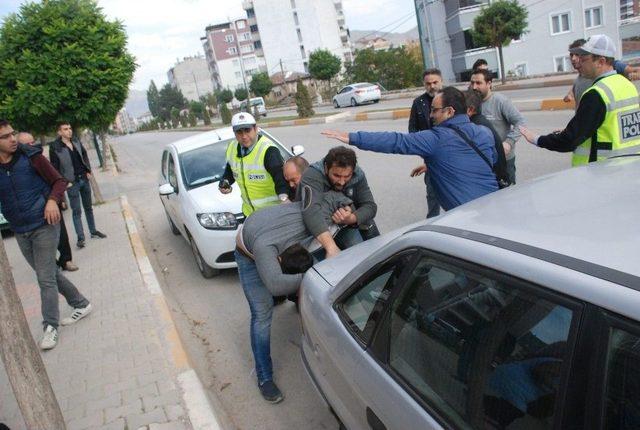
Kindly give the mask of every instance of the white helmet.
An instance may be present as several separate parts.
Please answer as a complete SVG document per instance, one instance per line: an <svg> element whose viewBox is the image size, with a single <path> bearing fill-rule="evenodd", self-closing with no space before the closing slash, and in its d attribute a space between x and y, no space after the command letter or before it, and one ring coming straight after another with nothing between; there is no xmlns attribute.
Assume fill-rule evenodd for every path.
<svg viewBox="0 0 640 430"><path fill-rule="evenodd" d="M251 128L256 125L255 118L250 114L245 112L241 112L236 114L232 117L231 124L234 132L238 130L243 129Z"/></svg>

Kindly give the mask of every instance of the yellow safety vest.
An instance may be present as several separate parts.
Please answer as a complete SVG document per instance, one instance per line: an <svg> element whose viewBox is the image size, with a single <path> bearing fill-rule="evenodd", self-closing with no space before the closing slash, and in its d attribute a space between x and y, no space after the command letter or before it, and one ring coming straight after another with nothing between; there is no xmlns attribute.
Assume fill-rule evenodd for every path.
<svg viewBox="0 0 640 430"><path fill-rule="evenodd" d="M238 157L239 147L237 140L233 140L229 145L226 152L226 160L231 168L234 178L240 187L243 204L242 209L243 213L248 216L255 211L262 208L278 204L279 200L275 190L275 183L272 177L264 166L264 161L267 149L275 145L268 139L261 135L250 153L243 157Z"/></svg>
<svg viewBox="0 0 640 430"><path fill-rule="evenodd" d="M622 75L614 74L596 81L587 91L596 90L605 104L606 108L605 119L595 133L574 150L572 160L572 166L584 165L590 162L603 160L611 157L629 154L640 153L640 109L638 92L634 85Z"/></svg>

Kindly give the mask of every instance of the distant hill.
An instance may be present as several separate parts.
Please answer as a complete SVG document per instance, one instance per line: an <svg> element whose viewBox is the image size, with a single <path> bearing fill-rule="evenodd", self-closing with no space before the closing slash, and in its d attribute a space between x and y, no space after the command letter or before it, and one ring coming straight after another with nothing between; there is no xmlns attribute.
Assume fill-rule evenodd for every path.
<svg viewBox="0 0 640 430"><path fill-rule="evenodd" d="M130 89L128 98L125 103L126 110L131 116L135 118L149 111L146 95L146 91Z"/></svg>
<svg viewBox="0 0 640 430"><path fill-rule="evenodd" d="M361 48L365 45L367 40L371 40L377 36L381 37L389 41L392 45L397 46L403 45L407 43L407 41L419 41L419 34L417 26L412 29L403 33L388 33L371 30L350 30L351 41L357 49Z"/></svg>

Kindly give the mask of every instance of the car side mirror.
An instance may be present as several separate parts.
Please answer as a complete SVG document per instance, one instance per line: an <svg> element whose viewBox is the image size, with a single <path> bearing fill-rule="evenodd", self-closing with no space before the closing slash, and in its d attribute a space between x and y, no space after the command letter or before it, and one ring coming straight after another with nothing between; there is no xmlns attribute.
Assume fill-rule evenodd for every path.
<svg viewBox="0 0 640 430"><path fill-rule="evenodd" d="M159 194L162 195L167 195L174 194L175 192L175 190L173 186L169 183L166 183L159 186Z"/></svg>
<svg viewBox="0 0 640 430"><path fill-rule="evenodd" d="M302 155L305 151L305 149L303 145L295 145L291 147L291 151L295 156Z"/></svg>

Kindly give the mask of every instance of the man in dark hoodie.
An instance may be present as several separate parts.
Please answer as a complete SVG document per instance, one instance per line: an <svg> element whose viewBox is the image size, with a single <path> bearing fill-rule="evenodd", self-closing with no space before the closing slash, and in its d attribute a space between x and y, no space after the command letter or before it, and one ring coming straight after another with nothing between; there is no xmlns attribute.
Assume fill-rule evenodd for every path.
<svg viewBox="0 0 640 430"><path fill-rule="evenodd" d="M58 294L62 294L73 309L71 316L62 320L61 325L73 324L88 315L92 309L89 302L61 272L56 265L56 251L60 229L59 223L61 215L58 207L67 185L66 181L42 154L41 148L17 144L15 133L8 120L0 120L0 203L5 217L9 222L15 233L18 245L26 260L36 273L41 294L44 334L39 346L44 350L54 348L58 340L58 322L59 317Z"/></svg>
<svg viewBox="0 0 640 430"><path fill-rule="evenodd" d="M334 256L342 249L347 248L363 241L363 237L360 231L377 231L374 220L377 211L377 207L363 170L357 164L356 153L351 149L343 146L339 146L331 149L323 159L311 165L305 172L301 181L301 189L308 193L309 209L304 211L303 216L306 228L322 245L326 252L327 259ZM353 201L354 211L347 207L337 209L331 219L336 224L346 226L337 235L335 241L329 230L329 222L322 217L321 207L324 193L331 190L341 192Z"/></svg>

